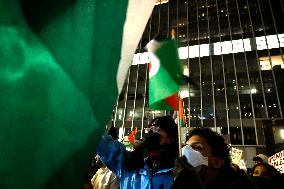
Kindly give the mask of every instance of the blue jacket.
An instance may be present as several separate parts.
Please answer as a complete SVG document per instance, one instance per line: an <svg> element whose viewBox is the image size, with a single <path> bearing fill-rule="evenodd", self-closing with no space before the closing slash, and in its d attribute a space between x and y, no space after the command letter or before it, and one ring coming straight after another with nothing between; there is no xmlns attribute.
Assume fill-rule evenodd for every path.
<svg viewBox="0 0 284 189"><path fill-rule="evenodd" d="M173 182L173 169L167 169L161 170L157 172L152 176L148 167L145 163L144 168L139 169L136 171L129 171L125 170L124 162L124 158L126 153L126 147L121 143L119 141L113 140L111 136L106 134L102 136L102 137L97 149L98 154L103 163L118 176L120 177L120 188L123 189L168 189L172 186Z"/></svg>

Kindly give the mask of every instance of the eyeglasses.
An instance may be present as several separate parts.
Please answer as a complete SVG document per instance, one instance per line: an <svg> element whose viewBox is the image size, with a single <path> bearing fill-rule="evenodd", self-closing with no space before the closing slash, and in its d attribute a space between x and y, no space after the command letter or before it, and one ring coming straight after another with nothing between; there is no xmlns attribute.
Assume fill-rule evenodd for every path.
<svg viewBox="0 0 284 189"><path fill-rule="evenodd" d="M151 131L154 133L160 134L160 128L153 125L154 126L148 127L150 128L145 128L145 131L143 131L147 134Z"/></svg>

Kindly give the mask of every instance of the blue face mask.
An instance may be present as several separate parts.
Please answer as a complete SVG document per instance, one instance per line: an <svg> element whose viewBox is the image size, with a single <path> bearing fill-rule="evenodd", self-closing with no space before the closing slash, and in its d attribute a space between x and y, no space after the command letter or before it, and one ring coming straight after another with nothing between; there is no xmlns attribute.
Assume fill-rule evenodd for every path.
<svg viewBox="0 0 284 189"><path fill-rule="evenodd" d="M201 165L205 165L208 166L208 157L204 157L200 152L193 149L190 145L187 145L182 148L182 155L186 157L188 163L194 167L197 167Z"/></svg>

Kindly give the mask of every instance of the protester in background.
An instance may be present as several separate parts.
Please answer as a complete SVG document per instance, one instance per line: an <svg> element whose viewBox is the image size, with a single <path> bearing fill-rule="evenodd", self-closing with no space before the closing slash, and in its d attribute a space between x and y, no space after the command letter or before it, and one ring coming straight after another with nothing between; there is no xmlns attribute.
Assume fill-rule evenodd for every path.
<svg viewBox="0 0 284 189"><path fill-rule="evenodd" d="M230 160L229 149L228 145L224 142L224 138L215 132L208 128L195 128L188 133L187 137L186 146L183 147L182 152L183 156L177 159L177 168L175 174L175 180L172 188L175 189L234 189L252 189L256 187L253 184L249 179L245 172L241 170L233 168Z"/></svg>
<svg viewBox="0 0 284 189"><path fill-rule="evenodd" d="M266 155L262 154L259 154L253 158L253 161L256 163L254 164L261 163L268 163L268 157Z"/></svg>
<svg viewBox="0 0 284 189"><path fill-rule="evenodd" d="M277 186L283 186L281 175L273 166L262 162L257 164L252 168L252 175L259 189L277 188Z"/></svg>
<svg viewBox="0 0 284 189"><path fill-rule="evenodd" d="M120 177L120 187L124 189L169 189L173 182L173 172L175 159L178 155L178 131L177 126L172 117L168 116L164 116L153 119L146 130L145 139L140 145L135 146L134 151L127 151L124 145L117 141L113 140L110 136L106 135L103 136L97 149L99 155L104 164L117 175Z"/></svg>
<svg viewBox="0 0 284 189"><path fill-rule="evenodd" d="M86 177L86 180L84 185L84 189L92 189L93 187L91 181L91 180L98 170L100 167L101 169L101 164L97 164L97 154L96 157L95 155L93 159L92 157L92 160L90 168L89 167L88 173Z"/></svg>
<svg viewBox="0 0 284 189"><path fill-rule="evenodd" d="M99 156L97 154L96 159L96 163L97 167L100 167L97 171L96 173L91 180L91 181L93 188L94 189L119 189L119 184L120 182L118 177L102 163Z"/></svg>
<svg viewBox="0 0 284 189"><path fill-rule="evenodd" d="M103 165L101 161L102 160L98 160L100 156L96 155L92 159L91 165L88 171L87 178L84 187L84 189L92 189L94 186L93 181L94 183L94 177L97 172L101 167ZM109 128L107 130L108 135L109 135L115 140L119 139L117 131L113 124L111 124ZM107 174L109 174L107 170L108 169L104 169L103 173L100 169L100 175L101 175L105 172Z"/></svg>

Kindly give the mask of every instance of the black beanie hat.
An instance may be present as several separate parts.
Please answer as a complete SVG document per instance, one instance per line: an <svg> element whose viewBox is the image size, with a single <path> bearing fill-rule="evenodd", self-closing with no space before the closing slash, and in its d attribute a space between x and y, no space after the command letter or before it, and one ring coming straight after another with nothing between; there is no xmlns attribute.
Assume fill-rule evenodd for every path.
<svg viewBox="0 0 284 189"><path fill-rule="evenodd" d="M153 119L150 123L148 127L149 127L153 126L162 128L167 134L168 136L173 138L176 139L178 138L178 129L177 125L174 120L171 116L161 116L163 117L158 117Z"/></svg>

